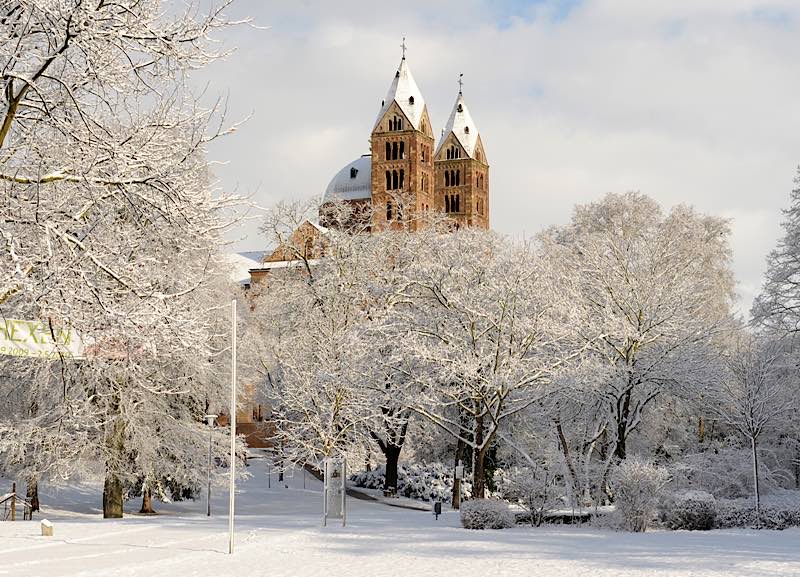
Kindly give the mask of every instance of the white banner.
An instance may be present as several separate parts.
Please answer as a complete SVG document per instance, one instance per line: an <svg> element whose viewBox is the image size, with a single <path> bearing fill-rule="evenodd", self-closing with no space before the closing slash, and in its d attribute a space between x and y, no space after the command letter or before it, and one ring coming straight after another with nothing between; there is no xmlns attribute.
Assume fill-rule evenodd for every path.
<svg viewBox="0 0 800 577"><path fill-rule="evenodd" d="M60 356L78 358L83 357L83 343L75 330L67 327L53 325L51 331L51 325L46 321L30 321L0 318L0 355L5 355L49 359L59 358Z"/></svg>

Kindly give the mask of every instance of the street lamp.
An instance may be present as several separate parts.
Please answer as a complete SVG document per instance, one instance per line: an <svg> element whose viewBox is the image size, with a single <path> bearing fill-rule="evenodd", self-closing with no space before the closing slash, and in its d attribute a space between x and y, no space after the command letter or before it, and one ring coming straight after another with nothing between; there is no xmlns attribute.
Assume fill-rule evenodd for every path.
<svg viewBox="0 0 800 577"><path fill-rule="evenodd" d="M211 461L212 439L212 434L215 420L219 415L205 415L205 419L209 427L209 439L207 461L207 516L211 515L210 497L211 485Z"/></svg>

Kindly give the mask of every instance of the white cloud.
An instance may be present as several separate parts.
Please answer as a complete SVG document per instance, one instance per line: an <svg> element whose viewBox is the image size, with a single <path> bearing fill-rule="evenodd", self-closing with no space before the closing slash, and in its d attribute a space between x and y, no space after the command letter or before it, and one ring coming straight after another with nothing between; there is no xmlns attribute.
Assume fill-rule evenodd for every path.
<svg viewBox="0 0 800 577"><path fill-rule="evenodd" d="M760 282L765 256L779 234L780 210L788 201L798 155L800 75L794 59L800 51L800 4L793 0L695 0L691 2L643 2L639 0L584 0L562 18L555 1L528 10L529 18L503 16L496 4L476 0L406 1L387 11L367 2L342 0L335 2L241 2L236 10L255 16L257 24L273 26L268 32L239 27L227 39L240 48L226 63L215 65L202 79L230 92L230 111L235 116L254 115L247 126L211 150L212 159L230 161L217 171L225 187L256 192L257 203L267 206L282 198L319 195L340 166L367 151L371 125L399 60L401 36L408 37L410 63L437 129L443 125L455 96L457 73L465 72L465 95L483 137L491 165L492 227L511 234L532 234L546 225L566 222L575 203L593 201L606 191L640 190L667 206L687 202L704 211L733 217L734 258L744 312ZM264 243L252 223L241 246L258 250Z"/></svg>

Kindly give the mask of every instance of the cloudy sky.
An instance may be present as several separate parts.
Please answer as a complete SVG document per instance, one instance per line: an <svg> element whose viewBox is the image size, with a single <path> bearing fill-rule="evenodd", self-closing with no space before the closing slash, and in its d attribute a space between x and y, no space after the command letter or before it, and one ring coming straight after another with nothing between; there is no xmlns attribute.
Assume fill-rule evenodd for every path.
<svg viewBox="0 0 800 577"><path fill-rule="evenodd" d="M464 73L464 94L483 139L491 167L491 216L493 229L516 236L531 236L547 225L566 223L575 204L594 201L609 191L641 190L667 207L683 202L732 219L734 259L743 313L761 284L765 256L780 235L781 208L786 207L800 157L800 2L793 0L412 0L385 2L344 0L239 0L231 14L252 16L257 27L240 27L226 34L224 41L238 50L223 63L216 63L199 77L213 93L226 93L230 118L252 117L242 128L210 150L212 160L226 162L215 170L224 188L251 195L263 207L284 199L302 199L321 194L336 170L368 150L369 132L398 64L402 36L407 38L409 64L423 93L437 135L446 120L456 95L458 73ZM237 250L259 250L266 247L254 221L240 228L234 245Z"/></svg>

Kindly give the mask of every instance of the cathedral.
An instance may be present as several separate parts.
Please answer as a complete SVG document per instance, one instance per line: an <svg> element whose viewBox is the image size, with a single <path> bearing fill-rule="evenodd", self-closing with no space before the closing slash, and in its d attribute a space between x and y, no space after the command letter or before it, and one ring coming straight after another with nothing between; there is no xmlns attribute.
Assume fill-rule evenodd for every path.
<svg viewBox="0 0 800 577"><path fill-rule="evenodd" d="M489 229L489 168L480 134L465 102L459 80L459 93L437 145L425 100L409 68L404 48L404 54L380 109L370 137L370 154L363 155L345 166L335 175L325 191L322 203L338 200L353 204L355 209L371 206L372 230L380 230L401 222L413 213L434 210L446 213L457 225Z"/></svg>
<svg viewBox="0 0 800 577"><path fill-rule="evenodd" d="M410 70L403 45L403 56L373 126L370 138L370 154L365 154L343 167L329 183L322 199L319 223L307 221L301 224L287 240L265 256L259 266L249 269L251 285L262 282L273 269L297 266L300 260L316 259L323 255L327 227L334 224L326 222L326 205L337 201L351 204L353 216L370 214L371 222L362 222L372 231L405 226L414 231L418 221L413 217L428 211L437 211L445 214L459 227L489 228L489 168L481 136L465 102L459 78L459 90L451 112L437 145L425 100Z"/></svg>

